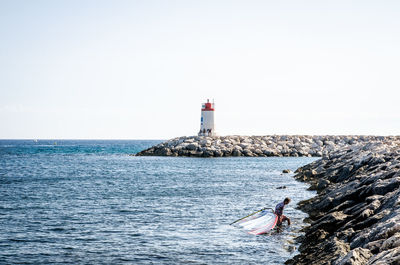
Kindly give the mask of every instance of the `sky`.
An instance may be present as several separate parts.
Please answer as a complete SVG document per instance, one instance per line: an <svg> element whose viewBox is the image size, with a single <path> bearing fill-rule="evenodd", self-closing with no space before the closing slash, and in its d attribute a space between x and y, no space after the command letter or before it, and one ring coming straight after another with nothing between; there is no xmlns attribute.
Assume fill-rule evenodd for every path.
<svg viewBox="0 0 400 265"><path fill-rule="evenodd" d="M185 135L196 135L200 128L201 105L208 99L215 101L216 132L221 135L324 134L347 134L400 135L400 1L346 1L251 0L235 1L113 0L76 0L44 1L0 0L0 139L167 139Z"/></svg>

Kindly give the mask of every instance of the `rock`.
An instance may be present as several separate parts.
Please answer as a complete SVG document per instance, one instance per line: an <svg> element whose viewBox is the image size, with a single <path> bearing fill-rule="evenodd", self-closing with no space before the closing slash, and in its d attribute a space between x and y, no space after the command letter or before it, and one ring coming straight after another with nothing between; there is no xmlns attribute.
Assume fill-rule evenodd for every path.
<svg viewBox="0 0 400 265"><path fill-rule="evenodd" d="M367 263L372 254L369 249L357 248L353 250L352 250L344 257L340 258L334 262L333 261L333 265L363 265Z"/></svg>
<svg viewBox="0 0 400 265"><path fill-rule="evenodd" d="M192 144L188 144L186 147L187 150L198 150L196 149L200 146L196 143L190 143Z"/></svg>
<svg viewBox="0 0 400 265"><path fill-rule="evenodd" d="M309 170L304 173L307 178L310 178L316 176L318 174L316 170L314 169L310 170Z"/></svg>
<svg viewBox="0 0 400 265"><path fill-rule="evenodd" d="M399 233L394 234L394 235L387 239L383 242L380 250L387 250L395 248L400 247L400 233Z"/></svg>
<svg viewBox="0 0 400 265"><path fill-rule="evenodd" d="M224 152L220 150L215 150L214 152L214 156L217 157L222 157L224 154Z"/></svg>
<svg viewBox="0 0 400 265"><path fill-rule="evenodd" d="M252 152L257 156L264 156L263 151L262 153L261 149L256 149Z"/></svg>
<svg viewBox="0 0 400 265"><path fill-rule="evenodd" d="M320 179L318 182L317 188L318 190L322 190L329 186L330 182L329 180L324 179Z"/></svg>
<svg viewBox="0 0 400 265"><path fill-rule="evenodd" d="M243 143L236 145L242 149L245 149L251 146L249 143L245 142Z"/></svg>
<svg viewBox="0 0 400 265"><path fill-rule="evenodd" d="M155 150L154 153L159 156L167 156L171 155L171 150L168 148L159 148Z"/></svg>
<svg viewBox="0 0 400 265"><path fill-rule="evenodd" d="M277 189L286 189L288 187L284 186L280 186L280 187L275 188Z"/></svg>
<svg viewBox="0 0 400 265"><path fill-rule="evenodd" d="M204 139L200 140L199 144L203 147L207 147L211 146L211 141L208 139Z"/></svg>
<svg viewBox="0 0 400 265"><path fill-rule="evenodd" d="M232 156L241 156L242 154L240 150L236 149L234 149L232 153Z"/></svg>
<svg viewBox="0 0 400 265"><path fill-rule="evenodd" d="M281 172L286 174L288 173L290 173L293 172L289 169L285 169Z"/></svg>
<svg viewBox="0 0 400 265"><path fill-rule="evenodd" d="M252 157L253 156L254 156L253 152L249 149L244 149L242 153L246 156Z"/></svg>
<svg viewBox="0 0 400 265"><path fill-rule="evenodd" d="M268 148L263 150L264 155L269 156L277 156L277 155L276 151L275 151L271 149Z"/></svg>
<svg viewBox="0 0 400 265"><path fill-rule="evenodd" d="M206 157L213 157L214 156L214 152L211 150L207 150L203 152L202 152L201 156Z"/></svg>
<svg viewBox="0 0 400 265"><path fill-rule="evenodd" d="M234 145L234 149L235 149L242 152L243 150L241 146L240 145L236 145L235 147Z"/></svg>
<svg viewBox="0 0 400 265"><path fill-rule="evenodd" d="M230 149L222 149L221 151L223 152L223 156L226 157L232 156L232 150Z"/></svg>
<svg viewBox="0 0 400 265"><path fill-rule="evenodd" d="M400 264L400 247L397 247L397 248L384 251L381 252L376 255L375 255L369 259L367 265L396 265Z"/></svg>

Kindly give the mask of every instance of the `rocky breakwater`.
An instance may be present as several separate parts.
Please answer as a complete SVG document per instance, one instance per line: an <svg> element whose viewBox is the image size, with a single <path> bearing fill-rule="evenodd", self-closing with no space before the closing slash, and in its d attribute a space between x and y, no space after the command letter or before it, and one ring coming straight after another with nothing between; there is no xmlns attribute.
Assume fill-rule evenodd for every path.
<svg viewBox="0 0 400 265"><path fill-rule="evenodd" d="M138 153L137 156L177 156L200 157L216 157L239 156L291 156L295 157L300 156L309 156L320 157L344 146L374 142L389 142L398 138L394 137L370 136L327 136L287 135L271 135L269 136L227 136L205 137L195 136L175 138L145 150Z"/></svg>
<svg viewBox="0 0 400 265"><path fill-rule="evenodd" d="M400 264L400 141L381 143L372 143L364 145L351 146L332 152L325 157L299 169L295 178L311 183L311 188L317 190L318 195L310 200L301 202L298 207L308 213L310 225L305 230L305 235L299 238L301 244L299 248L300 254L285 263L288 264L326 264L339 265L362 264L383 264L388 265Z"/></svg>

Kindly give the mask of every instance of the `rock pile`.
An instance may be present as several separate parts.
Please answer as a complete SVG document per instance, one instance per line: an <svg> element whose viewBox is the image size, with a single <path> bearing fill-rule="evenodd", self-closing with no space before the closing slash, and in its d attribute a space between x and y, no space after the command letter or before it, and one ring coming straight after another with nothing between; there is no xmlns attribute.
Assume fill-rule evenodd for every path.
<svg viewBox="0 0 400 265"><path fill-rule="evenodd" d="M291 157L306 156L321 157L335 150L349 145L362 144L373 142L389 142L400 139L400 137L366 136L322 136L292 135L272 135L268 136L217 136L213 137L199 136L181 137L172 139L160 144L140 152L136 156L178 156L201 157L246 156L250 157L255 156L293 156Z"/></svg>
<svg viewBox="0 0 400 265"><path fill-rule="evenodd" d="M309 214L311 225L305 229L305 235L299 239L301 243L299 254L285 264L331 264L335 265L366 264L400 264L400 141L382 143L377 142L364 145L350 146L330 153L325 157L297 170L296 178L302 181L306 181L312 184L311 188L317 190L318 195L310 200L301 202L298 207Z"/></svg>

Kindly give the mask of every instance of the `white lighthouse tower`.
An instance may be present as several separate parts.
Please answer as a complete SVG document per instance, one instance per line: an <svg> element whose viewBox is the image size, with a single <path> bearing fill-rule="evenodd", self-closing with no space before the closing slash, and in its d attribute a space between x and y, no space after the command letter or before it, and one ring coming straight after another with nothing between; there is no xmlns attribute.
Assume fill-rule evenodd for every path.
<svg viewBox="0 0 400 265"><path fill-rule="evenodd" d="M214 102L212 103L209 102L209 99L207 99L207 103L202 104L201 115L201 123L200 130L198 134L200 136L215 136L216 134L215 130L214 117Z"/></svg>

